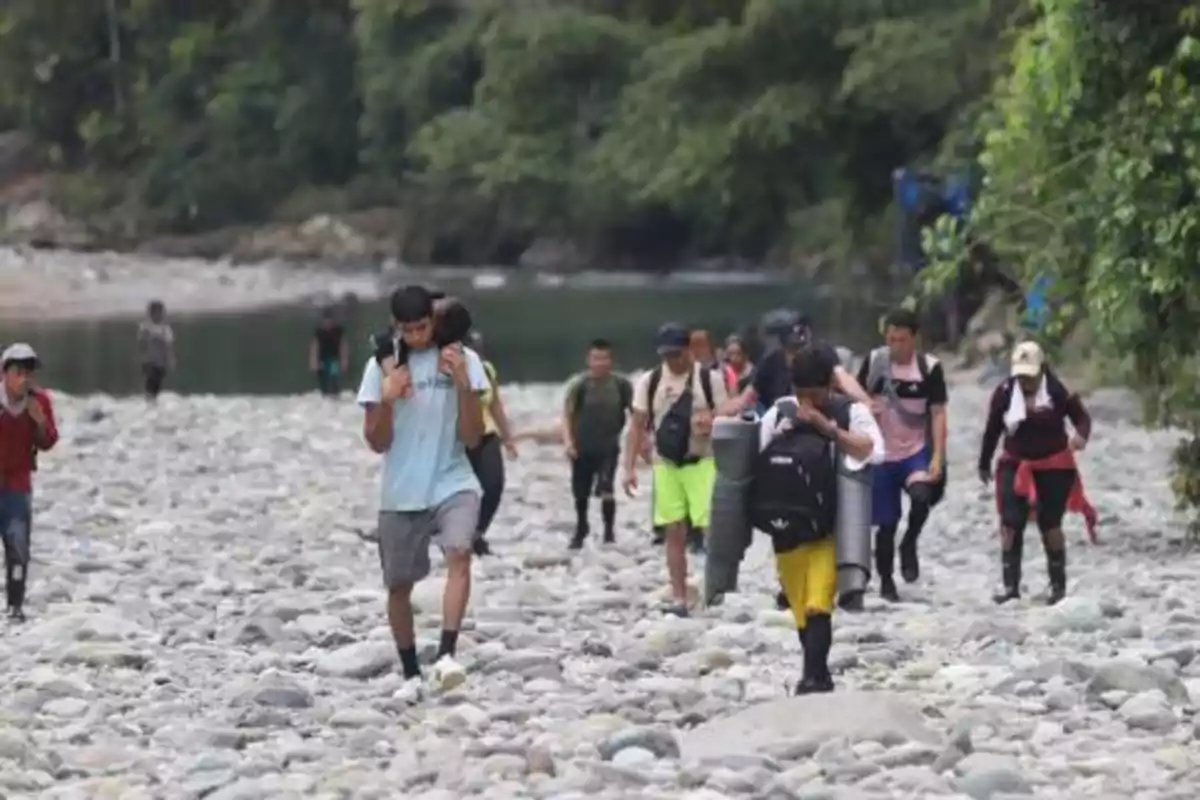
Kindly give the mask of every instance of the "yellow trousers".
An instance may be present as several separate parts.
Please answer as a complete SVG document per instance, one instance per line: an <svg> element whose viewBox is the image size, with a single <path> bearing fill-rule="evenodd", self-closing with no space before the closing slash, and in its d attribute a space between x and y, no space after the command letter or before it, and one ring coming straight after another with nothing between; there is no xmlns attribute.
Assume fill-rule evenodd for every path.
<svg viewBox="0 0 1200 800"><path fill-rule="evenodd" d="M808 614L831 614L835 603L837 587L837 566L835 537L831 536L814 542L803 544L789 551L775 554L775 559L778 576L799 630L804 630Z"/></svg>

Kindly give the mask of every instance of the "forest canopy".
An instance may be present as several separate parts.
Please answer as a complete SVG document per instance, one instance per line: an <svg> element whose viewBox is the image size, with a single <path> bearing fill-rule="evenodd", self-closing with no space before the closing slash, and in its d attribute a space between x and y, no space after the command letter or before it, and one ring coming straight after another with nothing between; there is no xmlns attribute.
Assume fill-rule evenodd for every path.
<svg viewBox="0 0 1200 800"><path fill-rule="evenodd" d="M144 232L192 232L268 220L310 206L336 211L370 207L404 208L414 222L413 256L448 262L509 263L538 237L567 241L593 261L644 266L718 255L782 262L816 253L872 252L885 260L890 254L891 170L932 161L945 151L970 155L971 125L996 75L1018 0L462 0L96 0L8 0L0 10L0 123L32 132L52 167L77 177L67 197L75 212L94 216L115 208Z"/></svg>

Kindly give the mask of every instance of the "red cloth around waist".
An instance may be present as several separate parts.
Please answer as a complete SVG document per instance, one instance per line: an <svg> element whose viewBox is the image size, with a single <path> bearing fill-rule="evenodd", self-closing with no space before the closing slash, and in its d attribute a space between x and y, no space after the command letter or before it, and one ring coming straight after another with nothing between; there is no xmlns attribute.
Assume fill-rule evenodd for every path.
<svg viewBox="0 0 1200 800"><path fill-rule="evenodd" d="M1098 541L1097 529L1098 521L1098 514L1086 495L1073 451L1068 448L1041 459L1029 460L1016 459L1005 453L1000 456L1000 464L1015 464L1016 471L1013 483L1013 491L1029 503L1031 519L1036 513L1037 494L1034 473L1040 470L1056 470L1075 469L1076 477L1067 501L1067 511L1081 514L1085 520L1087 539L1093 544ZM998 514L1002 511L1002 496L1001 483L998 479L995 483L995 495Z"/></svg>

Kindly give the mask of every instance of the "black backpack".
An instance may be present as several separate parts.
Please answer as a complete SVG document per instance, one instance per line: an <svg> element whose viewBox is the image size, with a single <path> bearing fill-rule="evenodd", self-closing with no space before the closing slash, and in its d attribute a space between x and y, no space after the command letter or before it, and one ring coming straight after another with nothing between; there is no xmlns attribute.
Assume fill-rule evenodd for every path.
<svg viewBox="0 0 1200 800"><path fill-rule="evenodd" d="M714 409L714 399L711 370L696 364L684 391L668 410L655 431L656 450L664 460L679 465L690 463L696 460L688 458L691 437L694 406L693 386L695 371L699 371L701 385L708 407ZM662 377L663 366L659 365L650 374L648 389L648 420L654 420L653 402Z"/></svg>
<svg viewBox="0 0 1200 800"><path fill-rule="evenodd" d="M838 494L838 450L835 441L811 426L796 421L797 406L794 400L783 400L776 405L781 420L792 420L792 428L777 435L759 454L753 468L750 492L750 521L752 526L772 536L776 549L782 551L832 535L836 526ZM849 430L850 400L833 396L826 411L841 429Z"/></svg>

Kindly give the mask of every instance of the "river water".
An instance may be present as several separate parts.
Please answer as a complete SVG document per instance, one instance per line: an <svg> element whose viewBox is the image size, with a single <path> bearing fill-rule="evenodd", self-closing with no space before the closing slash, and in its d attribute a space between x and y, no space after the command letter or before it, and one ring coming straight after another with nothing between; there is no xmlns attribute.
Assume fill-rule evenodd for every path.
<svg viewBox="0 0 1200 800"><path fill-rule="evenodd" d="M768 309L787 305L809 310L824 336L857 350L872 343L883 308L878 302L820 296L795 284L763 283L756 285L675 285L595 288L541 287L453 291L467 301L503 382L559 381L580 368L587 343L597 336L613 341L621 369L638 369L654 362L653 335L665 320L706 328L717 338L744 327ZM307 371L307 352L317 312L312 306L288 306L247 312L173 318L180 371L169 379L167 390L182 393L241 394L288 394L313 390L313 378ZM15 326L0 322L0 342L28 341L45 361L41 381L49 387L74 394L97 393L124 395L141 391L135 348L136 319ZM339 310L355 354L348 384L356 385L371 333L386 326L388 317L385 302L344 304Z"/></svg>

